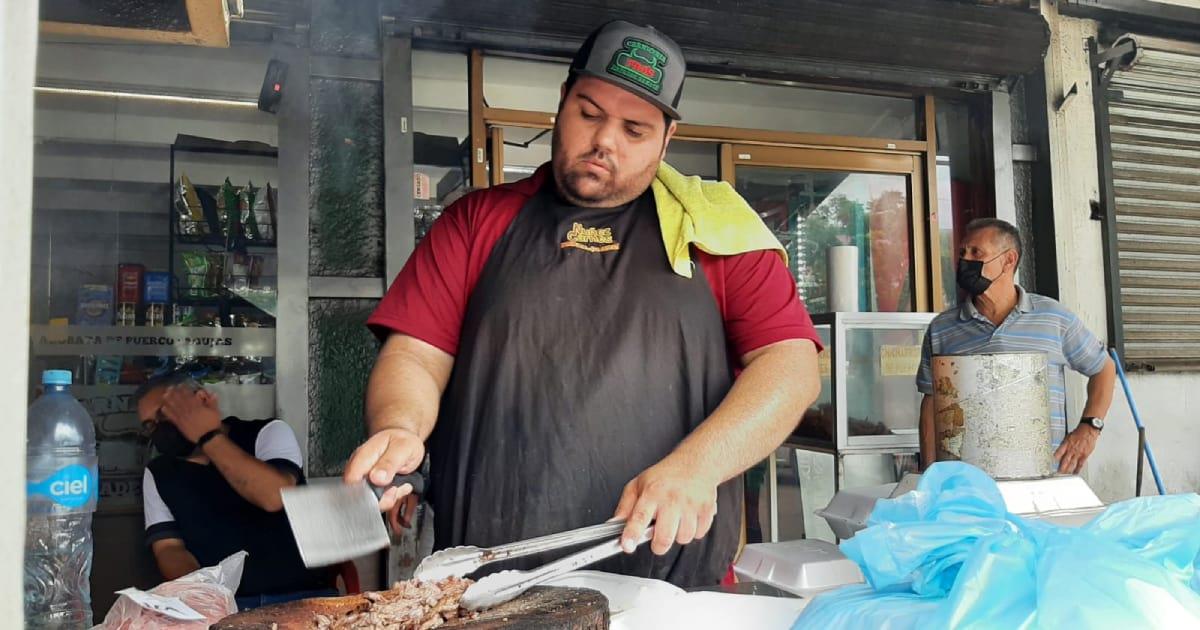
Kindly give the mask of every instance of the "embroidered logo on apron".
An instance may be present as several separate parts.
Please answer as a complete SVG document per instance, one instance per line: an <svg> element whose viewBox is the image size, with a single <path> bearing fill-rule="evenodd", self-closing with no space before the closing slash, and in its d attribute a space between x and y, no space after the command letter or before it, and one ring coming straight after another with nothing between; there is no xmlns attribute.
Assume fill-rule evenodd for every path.
<svg viewBox="0 0 1200 630"><path fill-rule="evenodd" d="M616 251L620 249L620 244L614 242L611 228L584 227L581 223L575 222L566 236L566 240L560 244L560 248L574 248L593 253L600 253Z"/></svg>

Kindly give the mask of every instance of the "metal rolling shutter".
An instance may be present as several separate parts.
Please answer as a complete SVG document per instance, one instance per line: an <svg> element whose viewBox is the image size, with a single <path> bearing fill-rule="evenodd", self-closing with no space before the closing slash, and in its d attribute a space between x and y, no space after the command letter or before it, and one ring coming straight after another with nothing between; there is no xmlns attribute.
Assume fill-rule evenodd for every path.
<svg viewBox="0 0 1200 630"><path fill-rule="evenodd" d="M1138 52L1132 63L1114 72L1107 91L1113 190L1115 198L1121 309L1126 363L1157 368L1200 369L1200 47L1190 48L1161 40L1133 36Z"/></svg>

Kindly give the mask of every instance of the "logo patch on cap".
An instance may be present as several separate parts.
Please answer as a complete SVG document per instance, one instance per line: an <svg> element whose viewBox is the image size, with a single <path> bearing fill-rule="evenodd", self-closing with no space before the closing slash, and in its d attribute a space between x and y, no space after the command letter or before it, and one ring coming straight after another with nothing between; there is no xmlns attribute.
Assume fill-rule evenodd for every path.
<svg viewBox="0 0 1200 630"><path fill-rule="evenodd" d="M624 47L616 52L607 69L609 74L632 82L656 95L660 94L662 90L663 71L662 67L667 65L668 57L662 50L640 39L629 37L622 42Z"/></svg>

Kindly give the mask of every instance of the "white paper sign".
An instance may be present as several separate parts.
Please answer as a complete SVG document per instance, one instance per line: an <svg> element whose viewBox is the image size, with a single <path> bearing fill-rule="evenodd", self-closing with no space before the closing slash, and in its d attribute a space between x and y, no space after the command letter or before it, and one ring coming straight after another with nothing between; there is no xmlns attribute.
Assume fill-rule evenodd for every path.
<svg viewBox="0 0 1200 630"><path fill-rule="evenodd" d="M183 621L202 621L207 618L188 606L177 597L166 597L157 595L134 588L127 588L116 593L127 597L135 603L144 608L171 618Z"/></svg>

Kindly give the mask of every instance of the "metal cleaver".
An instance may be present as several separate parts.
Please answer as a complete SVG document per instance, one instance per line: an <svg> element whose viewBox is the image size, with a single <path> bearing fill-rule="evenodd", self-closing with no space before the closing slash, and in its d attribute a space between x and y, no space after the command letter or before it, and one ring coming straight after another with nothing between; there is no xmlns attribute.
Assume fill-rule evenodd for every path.
<svg viewBox="0 0 1200 630"><path fill-rule="evenodd" d="M411 484L414 493L424 492L425 477L417 472L406 475L397 475L387 487L374 486L365 480L353 485L331 480L286 488L281 491L283 505L304 564L308 568L332 565L376 551L389 545L389 536L378 505L379 498L388 488Z"/></svg>

